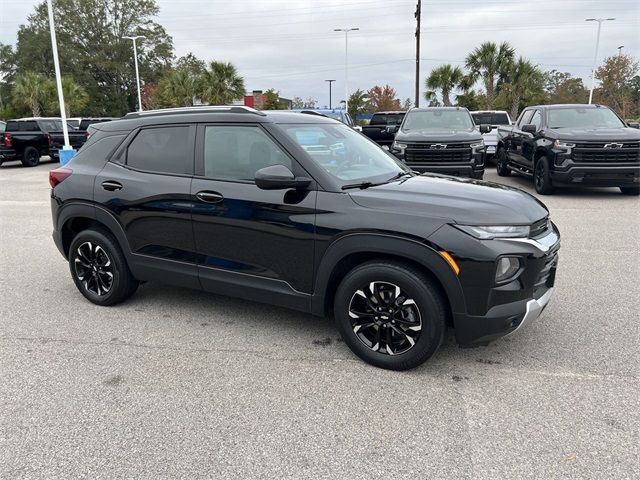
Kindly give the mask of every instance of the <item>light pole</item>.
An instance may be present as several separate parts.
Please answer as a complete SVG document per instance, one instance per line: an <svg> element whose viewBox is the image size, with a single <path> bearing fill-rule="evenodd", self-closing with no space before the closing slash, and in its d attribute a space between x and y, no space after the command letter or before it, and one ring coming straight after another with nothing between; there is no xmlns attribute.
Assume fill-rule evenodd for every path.
<svg viewBox="0 0 640 480"><path fill-rule="evenodd" d="M343 29L334 29L334 31L339 32L344 32L345 36L345 113L348 113L348 91L349 93L348 84L348 33L351 31L358 31L360 28L345 28Z"/></svg>
<svg viewBox="0 0 640 480"><path fill-rule="evenodd" d="M63 91L59 62L55 29L55 24L53 11L52 0L47 0L48 15L53 56L59 105L61 117L64 142L63 149L59 151L59 158L61 165L64 165L74 157L76 151L70 146Z"/></svg>
<svg viewBox="0 0 640 480"><path fill-rule="evenodd" d="M139 73L137 53L137 45L136 43L137 39L142 39L146 37L138 35L136 36L124 36L123 39L129 39L133 41L134 59L137 86L138 104L138 110L142 112L141 94L141 90Z"/></svg>
<svg viewBox="0 0 640 480"><path fill-rule="evenodd" d="M601 27L603 22L608 21L612 21L616 18L589 18L584 21L593 21L598 22L597 34L595 50L592 71L592 75L591 86L589 96L589 104L593 103L592 102L594 86L595 86L595 72L598 53L600 37Z"/></svg>
<svg viewBox="0 0 640 480"><path fill-rule="evenodd" d="M621 45L616 48L619 50L618 56L621 56L622 49L624 48L624 45Z"/></svg>
<svg viewBox="0 0 640 480"><path fill-rule="evenodd" d="M335 79L330 79L332 80L326 80L324 81L329 83L329 109L332 109L332 83L336 81Z"/></svg>

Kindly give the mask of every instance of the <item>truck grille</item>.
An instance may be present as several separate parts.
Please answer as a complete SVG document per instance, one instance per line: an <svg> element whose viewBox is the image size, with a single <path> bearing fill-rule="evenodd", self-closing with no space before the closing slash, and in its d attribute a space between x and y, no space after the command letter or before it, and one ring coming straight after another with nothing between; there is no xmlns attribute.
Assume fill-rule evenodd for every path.
<svg viewBox="0 0 640 480"><path fill-rule="evenodd" d="M577 162L640 162L640 143L636 142L629 142L625 143L621 142L600 142L596 143L578 143L572 150L572 159ZM614 148L609 147L605 149L605 145L613 145L622 145Z"/></svg>
<svg viewBox="0 0 640 480"><path fill-rule="evenodd" d="M469 143L435 143L408 143L405 152L405 160L409 163L452 163L456 162L461 163L471 161L471 148Z"/></svg>

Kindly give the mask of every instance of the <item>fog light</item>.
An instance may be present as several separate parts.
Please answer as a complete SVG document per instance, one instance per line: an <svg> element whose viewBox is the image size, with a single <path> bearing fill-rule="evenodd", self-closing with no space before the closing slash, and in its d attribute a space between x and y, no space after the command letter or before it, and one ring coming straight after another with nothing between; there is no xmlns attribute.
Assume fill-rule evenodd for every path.
<svg viewBox="0 0 640 480"><path fill-rule="evenodd" d="M495 277L496 284L509 279L515 275L518 271L520 267L520 260L516 257L503 257L498 260L497 265Z"/></svg>

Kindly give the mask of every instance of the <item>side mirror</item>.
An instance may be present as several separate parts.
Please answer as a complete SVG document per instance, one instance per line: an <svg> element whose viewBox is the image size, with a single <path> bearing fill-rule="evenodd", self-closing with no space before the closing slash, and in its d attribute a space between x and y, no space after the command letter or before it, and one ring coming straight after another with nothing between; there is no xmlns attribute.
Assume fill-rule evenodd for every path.
<svg viewBox="0 0 640 480"><path fill-rule="evenodd" d="M640 129L640 123L634 122L630 122L626 124L628 125L627 126L631 128Z"/></svg>
<svg viewBox="0 0 640 480"><path fill-rule="evenodd" d="M534 135L537 133L537 129L536 125L532 124L526 124L522 126L522 131L526 133L530 133L530 134Z"/></svg>
<svg viewBox="0 0 640 480"><path fill-rule="evenodd" d="M479 128L479 130L481 134L490 133L491 131L491 125L487 124L481 124Z"/></svg>
<svg viewBox="0 0 640 480"><path fill-rule="evenodd" d="M386 133L393 134L397 133L399 129L399 126L397 125L386 126Z"/></svg>
<svg viewBox="0 0 640 480"><path fill-rule="evenodd" d="M362 126L358 125L352 127L355 131L362 132L363 130Z"/></svg>
<svg viewBox="0 0 640 480"><path fill-rule="evenodd" d="M308 187L311 183L311 179L304 177L298 177L296 178L289 168L283 165L272 165L258 170L255 174L255 183L260 189L269 190L298 189L302 189Z"/></svg>

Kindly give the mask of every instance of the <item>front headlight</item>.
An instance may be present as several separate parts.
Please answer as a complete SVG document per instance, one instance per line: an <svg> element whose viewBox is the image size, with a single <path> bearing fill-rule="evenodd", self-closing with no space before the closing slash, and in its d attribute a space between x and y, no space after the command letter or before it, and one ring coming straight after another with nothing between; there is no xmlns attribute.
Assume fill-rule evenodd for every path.
<svg viewBox="0 0 640 480"><path fill-rule="evenodd" d="M481 140L481 141L477 143L471 144L471 148L476 152L479 151L484 150L485 146L484 140Z"/></svg>
<svg viewBox="0 0 640 480"><path fill-rule="evenodd" d="M407 147L407 145L406 144L395 141L394 141L392 145L392 148L396 150L404 151Z"/></svg>
<svg viewBox="0 0 640 480"><path fill-rule="evenodd" d="M530 226L481 226L459 225L454 225L455 227L472 236L479 239L511 238L524 238L529 236L530 230Z"/></svg>
<svg viewBox="0 0 640 480"><path fill-rule="evenodd" d="M561 141L556 139L553 144L554 148L567 149L567 150L572 148L575 147L575 143L569 143Z"/></svg>

